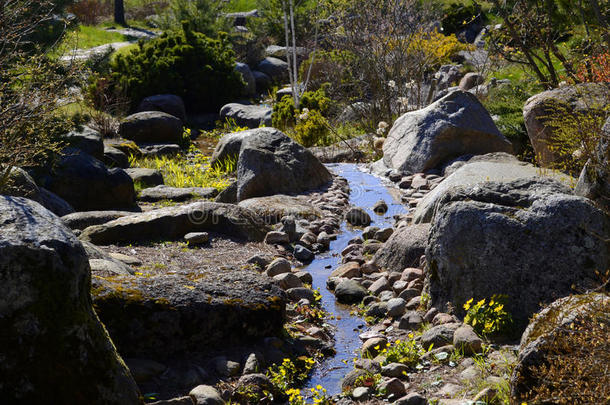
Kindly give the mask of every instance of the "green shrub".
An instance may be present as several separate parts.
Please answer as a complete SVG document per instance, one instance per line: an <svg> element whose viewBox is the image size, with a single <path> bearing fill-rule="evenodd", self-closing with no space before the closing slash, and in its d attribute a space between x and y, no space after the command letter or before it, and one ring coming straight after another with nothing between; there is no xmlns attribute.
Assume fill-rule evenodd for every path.
<svg viewBox="0 0 610 405"><path fill-rule="evenodd" d="M302 95L300 103L301 112L306 109L313 113L314 109L318 114L314 113L317 124L321 123L320 119L328 113L331 107L331 100L326 94L325 90L328 86L323 86L315 91L307 91ZM293 98L288 95L284 95L281 100L274 105L273 112L272 125L277 128L283 130L293 127L297 124L297 116L298 112L295 107Z"/></svg>
<svg viewBox="0 0 610 405"><path fill-rule="evenodd" d="M331 100L326 94L327 85L324 85L315 91L309 91L304 93L301 98L300 103L300 108L306 108L310 110L315 110L319 111L322 115L326 116L329 111L331 107Z"/></svg>
<svg viewBox="0 0 610 405"><path fill-rule="evenodd" d="M523 116L523 106L525 101L533 94L522 86L516 85L503 85L499 87L491 89L487 97L483 103L491 115L499 116L495 125L513 145L513 150L516 155L531 160L534 154L527 132Z"/></svg>
<svg viewBox="0 0 610 405"><path fill-rule="evenodd" d="M218 39L212 39L191 29L188 23L184 23L182 32L164 34L146 43L140 42L138 48L127 54L118 56L112 63L112 79L131 100L131 106L135 107L144 97L162 93L174 94L182 97L188 110L193 111L217 111L220 107L238 96L244 84L240 75L234 68L235 62L233 52L225 33L220 33Z"/></svg>
<svg viewBox="0 0 610 405"><path fill-rule="evenodd" d="M206 35L211 37L215 37L219 31L226 30L230 28L227 24L227 19L218 17L222 2L217 0L173 0L170 4L168 9L159 17L159 27L165 31L174 30L180 30L183 21L187 21L191 27L192 30Z"/></svg>
<svg viewBox="0 0 610 405"><path fill-rule="evenodd" d="M279 102L275 103L273 107L272 122L273 127L283 130L292 127L296 124L296 116L295 118L296 111L293 98L289 95L285 95Z"/></svg>
<svg viewBox="0 0 610 405"><path fill-rule="evenodd" d="M383 363L385 365L392 363L401 363L413 368L418 364L422 355L427 352L416 341L413 334L409 333L407 340L397 340L393 343L388 343L386 348L382 350L381 354L386 357Z"/></svg>
<svg viewBox="0 0 610 405"><path fill-rule="evenodd" d="M300 116L300 118L295 128L295 137L297 141L305 147L309 147L317 145L323 146L329 144L329 133L328 124L326 120L318 110L309 110L305 108Z"/></svg>

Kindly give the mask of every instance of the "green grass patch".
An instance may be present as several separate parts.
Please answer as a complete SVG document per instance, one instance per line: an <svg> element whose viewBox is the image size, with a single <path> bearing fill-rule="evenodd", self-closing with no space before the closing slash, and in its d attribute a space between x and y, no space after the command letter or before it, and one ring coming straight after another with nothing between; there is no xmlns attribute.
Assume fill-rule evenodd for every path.
<svg viewBox="0 0 610 405"><path fill-rule="evenodd" d="M59 51L69 51L75 49L86 49L110 43L129 41L131 38L119 33L110 31L96 26L79 25L78 27L72 30L67 33L59 47Z"/></svg>
<svg viewBox="0 0 610 405"><path fill-rule="evenodd" d="M225 5L224 10L227 12L241 12L250 11L257 8L257 0L231 0Z"/></svg>
<svg viewBox="0 0 610 405"><path fill-rule="evenodd" d="M159 170L163 175L166 185L173 187L214 187L220 191L228 187L231 182L230 172L233 167L228 167L211 169L209 165L209 158L200 153L196 153L188 156L178 155L171 157L155 157L133 158L130 162L132 167L139 167Z"/></svg>

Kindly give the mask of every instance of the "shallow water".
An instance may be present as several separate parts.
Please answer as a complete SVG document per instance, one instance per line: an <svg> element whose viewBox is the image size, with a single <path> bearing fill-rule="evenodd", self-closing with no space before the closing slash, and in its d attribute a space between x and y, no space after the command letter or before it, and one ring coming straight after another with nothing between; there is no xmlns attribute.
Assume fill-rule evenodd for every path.
<svg viewBox="0 0 610 405"><path fill-rule="evenodd" d="M325 359L314 371L304 388L307 393L312 388L319 384L326 388L330 396L341 392L341 380L353 367L352 360L362 345L358 335L366 330L366 325L362 318L350 315L351 309L337 302L334 295L326 287L326 282L330 274L341 262L340 252L347 246L349 240L362 234L362 228L353 228L348 224L344 222L341 227L341 231L336 240L331 242L329 251L323 254L317 255L314 261L302 269L311 273L313 277L313 288L319 288L322 296L322 307L328 312L334 315L334 319L327 321L335 328L335 349L337 353L334 357ZM326 165L334 173L347 179L351 190L349 200L351 205L363 208L368 212L372 220L371 226L376 226L382 229L394 225L393 215L405 213L407 208L400 203L399 199L393 197L380 178L360 170L359 166L355 164L340 163ZM378 200L384 200L389 208L386 214L381 216L374 213L372 207Z"/></svg>

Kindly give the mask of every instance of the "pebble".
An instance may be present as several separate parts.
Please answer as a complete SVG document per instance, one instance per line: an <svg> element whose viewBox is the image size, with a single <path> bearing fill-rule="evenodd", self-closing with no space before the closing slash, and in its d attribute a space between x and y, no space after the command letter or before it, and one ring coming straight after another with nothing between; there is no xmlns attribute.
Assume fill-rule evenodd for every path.
<svg viewBox="0 0 610 405"><path fill-rule="evenodd" d="M207 243L209 240L209 234L206 232L194 232L190 233L187 233L184 237L185 241L192 245L199 245Z"/></svg>

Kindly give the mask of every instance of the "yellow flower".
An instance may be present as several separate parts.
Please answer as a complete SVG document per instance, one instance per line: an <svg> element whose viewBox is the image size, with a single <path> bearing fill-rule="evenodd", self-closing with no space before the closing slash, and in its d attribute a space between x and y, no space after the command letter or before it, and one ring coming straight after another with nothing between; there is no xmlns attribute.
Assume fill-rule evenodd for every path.
<svg viewBox="0 0 610 405"><path fill-rule="evenodd" d="M498 313L499 312L503 309L503 304L501 304L497 306L494 310L494 312Z"/></svg>

